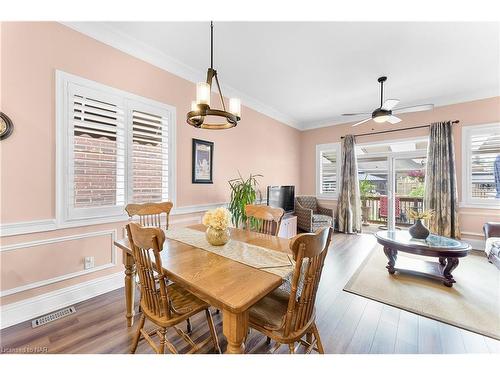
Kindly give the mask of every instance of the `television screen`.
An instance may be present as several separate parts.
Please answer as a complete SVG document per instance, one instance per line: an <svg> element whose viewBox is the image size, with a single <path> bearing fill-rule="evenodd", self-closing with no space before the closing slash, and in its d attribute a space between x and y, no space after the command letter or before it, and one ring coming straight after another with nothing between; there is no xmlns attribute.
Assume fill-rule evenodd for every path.
<svg viewBox="0 0 500 375"><path fill-rule="evenodd" d="M267 205L273 207L277 207L282 208L286 212L294 212L294 200L295 196L294 191L294 186L268 186L267 191Z"/></svg>

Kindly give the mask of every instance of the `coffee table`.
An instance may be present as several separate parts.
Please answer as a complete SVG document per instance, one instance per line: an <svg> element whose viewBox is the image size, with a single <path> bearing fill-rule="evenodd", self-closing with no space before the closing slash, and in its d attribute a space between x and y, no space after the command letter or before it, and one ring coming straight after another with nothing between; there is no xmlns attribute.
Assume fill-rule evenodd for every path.
<svg viewBox="0 0 500 375"><path fill-rule="evenodd" d="M430 234L428 238L424 240L413 239L407 230L387 231L378 231L375 235L378 241L384 248L384 252L388 259L387 269L390 274L395 274L396 271L430 277L442 281L445 286L450 287L456 282L452 275L452 271L459 265L459 258L467 256L472 247L468 244L461 241L441 236ZM408 257L398 258L398 252L401 252L423 256L438 258L437 262L424 260L417 257Z"/></svg>

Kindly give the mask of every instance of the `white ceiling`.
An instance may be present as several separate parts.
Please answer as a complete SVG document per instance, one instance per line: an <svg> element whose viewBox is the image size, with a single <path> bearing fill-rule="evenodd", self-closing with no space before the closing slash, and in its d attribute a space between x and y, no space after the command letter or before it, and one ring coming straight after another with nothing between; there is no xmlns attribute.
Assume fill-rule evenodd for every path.
<svg viewBox="0 0 500 375"><path fill-rule="evenodd" d="M290 125L302 129L347 122L340 114L348 112L366 112L375 109L379 103L379 85L376 78L384 74L389 77L385 86L386 98L397 98L401 100L399 107L433 102L436 106L500 95L500 23L464 23L312 22L215 22L214 68L218 71L225 96L239 96L243 103ZM204 81L209 62L209 22L80 22L65 24L95 38L193 81Z"/></svg>

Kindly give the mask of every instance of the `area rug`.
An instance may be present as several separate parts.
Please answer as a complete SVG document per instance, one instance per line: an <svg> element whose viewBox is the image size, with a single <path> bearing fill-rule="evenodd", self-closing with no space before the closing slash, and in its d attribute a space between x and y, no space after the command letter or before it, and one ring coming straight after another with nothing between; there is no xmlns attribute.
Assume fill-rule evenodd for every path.
<svg viewBox="0 0 500 375"><path fill-rule="evenodd" d="M493 265L488 262L485 256L478 252L472 252L465 258L461 258L459 266L452 272L456 282L452 288L445 287L441 282L424 277L400 273L391 276L385 268L387 261L381 246L377 246L368 256L343 289L349 292L452 325L500 340L500 271ZM397 257L402 257L407 255L400 252ZM420 257L429 260L434 260L430 258Z"/></svg>

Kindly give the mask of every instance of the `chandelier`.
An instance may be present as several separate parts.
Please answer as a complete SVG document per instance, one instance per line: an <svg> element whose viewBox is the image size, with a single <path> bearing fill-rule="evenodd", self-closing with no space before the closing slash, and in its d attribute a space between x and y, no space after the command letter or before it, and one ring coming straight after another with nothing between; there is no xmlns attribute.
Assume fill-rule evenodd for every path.
<svg viewBox="0 0 500 375"><path fill-rule="evenodd" d="M211 59L210 68L208 68L206 82L198 82L196 88L196 100L191 102L191 110L187 114L187 123L197 128L217 130L218 129L228 129L236 126L241 119L241 101L237 98L231 98L229 102L229 111L227 111L217 75L217 71L213 69L213 21L210 25L211 55ZM223 109L212 109L210 105L212 82L214 78L215 80Z"/></svg>

